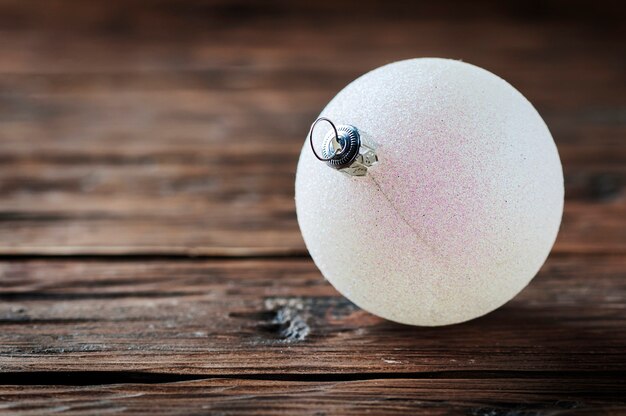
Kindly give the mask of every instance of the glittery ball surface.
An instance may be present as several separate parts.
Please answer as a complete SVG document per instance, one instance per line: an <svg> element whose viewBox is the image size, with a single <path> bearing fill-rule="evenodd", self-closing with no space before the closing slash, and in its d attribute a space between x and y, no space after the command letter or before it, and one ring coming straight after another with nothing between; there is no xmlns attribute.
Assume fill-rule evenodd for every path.
<svg viewBox="0 0 626 416"><path fill-rule="evenodd" d="M337 290L360 307L381 317L406 324L432 326L458 323L484 315L510 300L530 282L546 259L556 238L563 211L563 173L556 146L546 125L531 103L506 81L481 68L455 60L422 58L392 63L369 72L345 87L320 114L336 123L354 125L375 147L380 161L363 177L350 177L315 159L308 142L303 145L296 176L296 201L298 220L307 247L316 265Z"/></svg>

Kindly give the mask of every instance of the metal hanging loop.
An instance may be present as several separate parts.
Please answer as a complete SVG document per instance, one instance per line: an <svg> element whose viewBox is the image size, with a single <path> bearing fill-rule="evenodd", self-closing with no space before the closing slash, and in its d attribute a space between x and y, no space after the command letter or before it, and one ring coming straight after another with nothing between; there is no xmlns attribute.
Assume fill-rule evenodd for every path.
<svg viewBox="0 0 626 416"><path fill-rule="evenodd" d="M325 162L326 165L334 169L350 176L366 176L368 168L378 163L378 157L374 148L367 140L363 140L359 129L353 125L345 124L337 126L329 119L321 116L312 123L308 137L314 156L319 160ZM321 155L317 153L313 141L313 135L316 125L322 121L327 121L333 129L326 134L321 148L322 152Z"/></svg>
<svg viewBox="0 0 626 416"><path fill-rule="evenodd" d="M339 136L338 131L334 123L329 119L324 117L320 117L314 121L310 127L309 136L310 145L314 155L319 161L327 162L335 158L336 156L341 154L343 149L339 144ZM320 121L324 121L328 122L331 126L334 132L335 136L333 143L335 149L335 153L328 158L324 158L318 155L315 149L313 141L313 133L315 127Z"/></svg>

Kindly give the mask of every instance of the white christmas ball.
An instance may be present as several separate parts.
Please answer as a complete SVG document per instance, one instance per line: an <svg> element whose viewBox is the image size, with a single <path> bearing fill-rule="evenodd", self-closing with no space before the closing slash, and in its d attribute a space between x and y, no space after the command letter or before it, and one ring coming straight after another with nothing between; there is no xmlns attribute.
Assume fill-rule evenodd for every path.
<svg viewBox="0 0 626 416"><path fill-rule="evenodd" d="M396 62L371 71L351 83L338 94L320 114L338 124L352 124L375 145L379 160L363 177L349 176L316 160L307 141L302 150L296 175L296 201L298 220L307 247L316 265L337 290L363 309L387 319L407 324L433 326L463 322L490 312L511 299L529 283L546 259L556 238L562 216L564 192L562 169L556 146L543 120L528 100L503 79L481 68L455 60L424 58ZM317 129L330 131L330 125L319 124Z"/></svg>

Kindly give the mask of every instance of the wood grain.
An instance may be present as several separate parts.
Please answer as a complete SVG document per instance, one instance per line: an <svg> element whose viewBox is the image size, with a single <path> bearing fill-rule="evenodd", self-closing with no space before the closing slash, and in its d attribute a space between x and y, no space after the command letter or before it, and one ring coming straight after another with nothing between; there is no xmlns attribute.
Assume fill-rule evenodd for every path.
<svg viewBox="0 0 626 416"><path fill-rule="evenodd" d="M295 382L291 381L218 379L165 383L155 385L137 384L77 387L69 386L0 387L0 394L4 400L0 405L1 410L31 414L54 412L72 415L87 415L98 413L204 414L236 415L243 414L306 414L317 415L334 414L361 415L365 413L400 415L404 414L437 415L463 414L468 416L505 415L599 416L623 415L624 407L615 404L610 399L624 393L615 383L601 379L588 378L562 381L539 377L535 379L512 378L450 379L446 378L424 379L381 379L350 381ZM154 403L160 403L156 409Z"/></svg>
<svg viewBox="0 0 626 416"><path fill-rule="evenodd" d="M499 19L470 15L461 19L456 7L430 10L434 17L426 19L419 8L385 9L392 17L383 20L376 11L376 3L367 3L352 11L349 2L332 6L307 3L300 6L260 6L247 2L231 4L195 2L183 8L162 1L147 7L141 2L114 4L102 1L68 7L63 1L31 9L31 2L5 1L0 3L7 24L0 41L0 178L0 253L78 254L283 255L306 253L295 219L293 184L297 157L310 122L333 95L356 76L392 60L416 56L437 55L463 59L488 68L513 83L539 108L557 141L565 169L567 202L562 233L555 248L556 252L626 252L626 192L626 151L622 145L626 131L623 110L626 80L618 26L607 24L600 33L589 21L555 17L550 24L516 19L505 6ZM347 9L357 14L347 24L343 16ZM163 27L174 30L177 36L164 36ZM22 20L19 26L8 21L10 15ZM434 19L447 13L450 20Z"/></svg>
<svg viewBox="0 0 626 416"><path fill-rule="evenodd" d="M0 414L316 414L404 414L485 416L626 415L626 161L626 55L623 5L617 1L471 2L308 1L94 0L0 0ZM293 197L295 165L309 124L333 95L358 75L388 62L419 56L439 56L460 59L487 68L512 83L537 107L555 138L565 170L566 206L560 234L550 258L531 285L503 308L471 322L442 328L412 328L373 317L339 295L321 276L307 254L297 226Z"/></svg>
<svg viewBox="0 0 626 416"><path fill-rule="evenodd" d="M86 414L108 411L147 412L155 402L161 403L158 414L187 414L199 412L274 414L279 412L360 414L366 410L394 414L419 411L426 414L512 415L516 414L569 415L625 412L626 327L626 259L622 256L554 256L521 295L497 311L469 323L439 328L415 328L392 323L365 313L333 291L308 259L248 260L16 260L0 263L4 286L0 291L0 386L0 402L0 411L14 412Z"/></svg>
<svg viewBox="0 0 626 416"><path fill-rule="evenodd" d="M416 328L392 323L365 313L337 293L321 276L309 259L257 260L133 261L81 261L19 260L0 264L5 287L0 289L0 366L4 372L37 371L127 371L205 375L280 374L327 374L469 372L473 371L616 374L626 370L626 314L626 259L622 257L565 256L552 258L529 287L508 304L490 315L464 324L437 328Z"/></svg>

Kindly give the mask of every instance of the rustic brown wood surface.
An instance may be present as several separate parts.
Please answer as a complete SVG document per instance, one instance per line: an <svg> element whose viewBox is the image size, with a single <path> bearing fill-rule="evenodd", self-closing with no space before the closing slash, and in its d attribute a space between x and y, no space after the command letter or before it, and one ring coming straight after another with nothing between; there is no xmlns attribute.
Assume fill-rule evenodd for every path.
<svg viewBox="0 0 626 416"><path fill-rule="evenodd" d="M158 414L459 414L477 416L626 415L626 40L625 15L619 2L456 2L444 4L361 2L145 1L0 0L0 414L47 414L151 413ZM489 69L511 82L535 104L550 128L559 147L566 179L566 204L562 228L553 253L532 284L503 308L472 322L441 328L413 328L385 321L357 308L326 283L308 256L297 227L293 198L294 169L308 126L326 102L351 79L381 64L418 55L458 58Z"/></svg>

